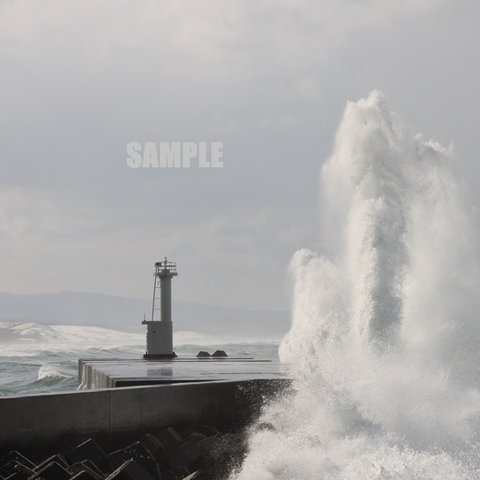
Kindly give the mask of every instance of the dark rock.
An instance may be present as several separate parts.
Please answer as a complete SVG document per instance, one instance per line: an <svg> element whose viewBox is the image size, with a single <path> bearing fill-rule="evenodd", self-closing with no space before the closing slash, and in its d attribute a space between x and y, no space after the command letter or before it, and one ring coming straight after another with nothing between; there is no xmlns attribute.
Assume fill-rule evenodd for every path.
<svg viewBox="0 0 480 480"><path fill-rule="evenodd" d="M219 435L220 432L215 428L207 425L202 425L197 428L196 427L196 431L205 435L208 437L216 435Z"/></svg>
<svg viewBox="0 0 480 480"><path fill-rule="evenodd" d="M36 470L34 474L30 479L33 480L37 479L48 480L69 480L71 476L69 472L59 463L55 461L54 461L42 466L40 469Z"/></svg>
<svg viewBox="0 0 480 480"><path fill-rule="evenodd" d="M0 459L0 465L6 466L12 462L14 464L18 463L23 465L31 469L35 469L35 464L32 462L19 452L15 450L10 451Z"/></svg>
<svg viewBox="0 0 480 480"><path fill-rule="evenodd" d="M201 462L201 466L206 467L212 465L215 461L216 449L220 442L221 436L212 436L204 439L197 444L200 450Z"/></svg>
<svg viewBox="0 0 480 480"><path fill-rule="evenodd" d="M191 427L183 427L179 432L179 434L182 439L182 441L185 441L188 437L190 435L196 431Z"/></svg>
<svg viewBox="0 0 480 480"><path fill-rule="evenodd" d="M184 441L191 441L195 443L197 443L203 440L208 437L204 434L199 432L194 431L184 439L186 440Z"/></svg>
<svg viewBox="0 0 480 480"><path fill-rule="evenodd" d="M205 471L198 470L183 479L184 480L213 480L213 477L207 472L203 472Z"/></svg>
<svg viewBox="0 0 480 480"><path fill-rule="evenodd" d="M158 439L155 435L151 434L147 434L139 440L149 451L156 460L160 470L168 469L172 465L170 465L166 451L162 443Z"/></svg>
<svg viewBox="0 0 480 480"><path fill-rule="evenodd" d="M130 445L107 455L94 439L90 438L80 444L65 455L57 454L42 461L37 466L19 452L13 450L7 453L0 461L0 480L105 480L106 475L111 480L224 480L228 477L233 468L238 468L243 460L247 446L245 432L222 434L214 427L205 425L194 428L185 426L180 430L170 427L154 434L149 433ZM257 429L274 428L269 424L258 424Z"/></svg>
<svg viewBox="0 0 480 480"><path fill-rule="evenodd" d="M24 476L26 475L22 472L15 472L13 473L4 479L7 480L26 480L31 477Z"/></svg>
<svg viewBox="0 0 480 480"><path fill-rule="evenodd" d="M205 351L199 351L199 352L196 357L199 358L210 358L210 356L211 356L209 352Z"/></svg>
<svg viewBox="0 0 480 480"><path fill-rule="evenodd" d="M97 465L90 460L84 460L79 463L87 470L89 469L93 471L93 472L101 477L104 477L103 472L99 469Z"/></svg>
<svg viewBox="0 0 480 480"><path fill-rule="evenodd" d="M178 466L164 472L162 472L162 480L182 480L186 478L190 473L188 469L184 466Z"/></svg>
<svg viewBox="0 0 480 480"><path fill-rule="evenodd" d="M94 439L90 438L76 447L67 454L65 456L70 463L76 463L85 460L91 460L102 472L107 473L111 471L112 467L104 451L103 450Z"/></svg>
<svg viewBox="0 0 480 480"><path fill-rule="evenodd" d="M77 474L83 471L87 472L89 475L97 480L103 480L105 476L98 468L94 463L89 460L84 460L84 461L76 463L70 466L69 471L73 474Z"/></svg>
<svg viewBox="0 0 480 480"><path fill-rule="evenodd" d="M50 457L49 457L43 461L34 468L34 471L37 472L43 468L46 465L53 462L56 462L64 468L66 469L69 467L69 463L63 455L58 454Z"/></svg>
<svg viewBox="0 0 480 480"><path fill-rule="evenodd" d="M106 480L152 480L163 478L159 476L154 478L151 474L135 461L131 459L125 462L118 468L108 476Z"/></svg>
<svg viewBox="0 0 480 480"><path fill-rule="evenodd" d="M9 463L12 468L11 473L4 479L17 480L25 480L33 476L35 473L33 470L19 463L12 462Z"/></svg>
<svg viewBox="0 0 480 480"><path fill-rule="evenodd" d="M35 474L34 470L27 466L14 460L13 460L6 465L11 469L11 472L16 473L15 478L19 479L22 478L28 478Z"/></svg>
<svg viewBox="0 0 480 480"><path fill-rule="evenodd" d="M174 467L186 466L188 468L195 466L198 460L200 451L199 447L195 443L191 442L184 442L184 443L173 448L166 449L167 454L170 464Z"/></svg>
<svg viewBox="0 0 480 480"><path fill-rule="evenodd" d="M155 479L160 478L160 469L156 459L154 456L142 442L136 442L123 449L118 450L109 454L108 457L114 468L117 468L130 459L136 460L134 461L141 466Z"/></svg>
<svg viewBox="0 0 480 480"><path fill-rule="evenodd" d="M18 480L30 478L34 474L33 470L21 464L14 461L12 461L7 464L7 469L5 475L1 475L5 478L14 478Z"/></svg>
<svg viewBox="0 0 480 480"><path fill-rule="evenodd" d="M186 460L183 464L189 468L196 466L200 458L201 454L201 448L199 448L197 443L193 441L186 441L178 447L178 450L182 451L184 456Z"/></svg>
<svg viewBox="0 0 480 480"><path fill-rule="evenodd" d="M81 471L77 473L72 477L71 476L71 480L97 480L97 477L93 476L92 475L90 471L85 470L81 470Z"/></svg>
<svg viewBox="0 0 480 480"><path fill-rule="evenodd" d="M228 356L225 351L221 350L216 350L212 355L212 357L228 357Z"/></svg>
<svg viewBox="0 0 480 480"><path fill-rule="evenodd" d="M178 446L182 441L182 437L178 433L172 426L168 428L163 430L155 434L157 438L162 444L166 449L172 448Z"/></svg>
<svg viewBox="0 0 480 480"><path fill-rule="evenodd" d="M200 480L202 473L199 471L197 471L192 473L186 477L183 478L183 480Z"/></svg>
<svg viewBox="0 0 480 480"><path fill-rule="evenodd" d="M153 451L163 446L156 436L150 433L148 433L142 437L139 441L152 452Z"/></svg>

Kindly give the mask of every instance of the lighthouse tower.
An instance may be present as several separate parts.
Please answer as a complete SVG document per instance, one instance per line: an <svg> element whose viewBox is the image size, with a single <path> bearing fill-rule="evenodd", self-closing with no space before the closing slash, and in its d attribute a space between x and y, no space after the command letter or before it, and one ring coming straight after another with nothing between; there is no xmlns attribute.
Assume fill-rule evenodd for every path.
<svg viewBox="0 0 480 480"><path fill-rule="evenodd" d="M174 276L177 276L176 263L168 260L165 256L163 261L155 263L154 281L151 320L144 319L143 324L147 325L147 337L145 359L152 359L173 358L177 356L173 351L173 331L171 313L171 281Z"/></svg>

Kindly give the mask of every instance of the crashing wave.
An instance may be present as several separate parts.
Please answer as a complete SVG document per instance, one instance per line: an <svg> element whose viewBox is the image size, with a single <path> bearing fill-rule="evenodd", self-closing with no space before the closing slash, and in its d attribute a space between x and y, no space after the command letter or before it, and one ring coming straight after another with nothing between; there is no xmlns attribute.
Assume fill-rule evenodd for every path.
<svg viewBox="0 0 480 480"><path fill-rule="evenodd" d="M333 153L322 169L323 241L332 240L329 252L321 255L307 250L297 251L290 266L294 280L293 326L280 347L280 358L292 364L293 390L267 406L260 421L270 423L271 429L252 428L250 450L240 471L232 475L239 480L284 480L318 478L331 480L412 479L479 479L480 403L480 349L478 240L451 168L452 151L413 132L388 106L382 94L375 91L366 98L348 104L338 131Z"/></svg>

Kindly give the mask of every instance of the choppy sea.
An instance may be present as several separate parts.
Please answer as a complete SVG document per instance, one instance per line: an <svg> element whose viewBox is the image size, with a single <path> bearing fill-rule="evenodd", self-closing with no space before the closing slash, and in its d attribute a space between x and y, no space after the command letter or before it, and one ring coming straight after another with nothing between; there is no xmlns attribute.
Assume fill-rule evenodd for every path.
<svg viewBox="0 0 480 480"><path fill-rule="evenodd" d="M139 358L145 351L145 334L123 332L92 326L41 325L33 323L0 322L0 396L6 396L76 390L78 386L78 358ZM209 336L192 332L176 332L175 337L175 350L178 356L195 356L199 350L206 350L212 353L218 349L225 350L230 356L241 357L251 357L259 359L277 359L278 342L256 342L251 340Z"/></svg>

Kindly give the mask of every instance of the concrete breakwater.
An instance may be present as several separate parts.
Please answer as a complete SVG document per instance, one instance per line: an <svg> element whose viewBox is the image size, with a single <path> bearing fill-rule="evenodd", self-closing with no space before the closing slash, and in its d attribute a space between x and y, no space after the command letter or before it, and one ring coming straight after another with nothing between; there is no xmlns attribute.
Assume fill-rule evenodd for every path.
<svg viewBox="0 0 480 480"><path fill-rule="evenodd" d="M230 381L237 382L248 380L271 380L288 378L288 372L287 365L267 360L256 360L245 358L178 358L174 360L168 359L153 361L149 361L141 359L80 359L78 363L78 378L81 389L115 388L132 386L198 382Z"/></svg>
<svg viewBox="0 0 480 480"><path fill-rule="evenodd" d="M0 457L0 478L11 480L187 480L224 480L231 470L239 467L246 451L246 438L243 433L221 432L214 427L203 425L195 429L189 428L177 429L171 427L133 439L127 445L112 451L106 450L93 438L89 438L71 449L64 449L42 456L29 457L18 451L12 450Z"/></svg>
<svg viewBox="0 0 480 480"><path fill-rule="evenodd" d="M204 424L220 429L236 429L248 424L259 412L266 399L289 386L289 381L285 379L251 379L253 380L202 382L108 389L56 394L0 398L0 453L4 454L11 450L21 450L27 454L49 453L61 447L72 447L89 437L95 437L104 448L111 450L126 444L130 438L173 425L194 428Z"/></svg>

